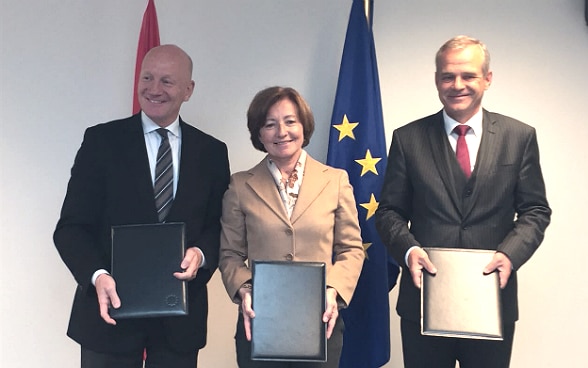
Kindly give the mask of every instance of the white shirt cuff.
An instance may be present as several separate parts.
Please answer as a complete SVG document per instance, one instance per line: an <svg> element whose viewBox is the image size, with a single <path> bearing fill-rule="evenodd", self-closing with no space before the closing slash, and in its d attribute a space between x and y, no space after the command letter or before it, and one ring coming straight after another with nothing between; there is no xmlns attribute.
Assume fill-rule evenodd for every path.
<svg viewBox="0 0 588 368"><path fill-rule="evenodd" d="M412 246L406 253L404 258L405 262L405 265L408 266L409 266L408 263L408 258L411 252L414 248L419 248L419 246Z"/></svg>
<svg viewBox="0 0 588 368"><path fill-rule="evenodd" d="M93 286L94 285L95 287L95 283L98 276L102 274L109 274L108 271L107 271L103 269L98 269L100 270L95 271L93 275L92 276L91 281Z"/></svg>

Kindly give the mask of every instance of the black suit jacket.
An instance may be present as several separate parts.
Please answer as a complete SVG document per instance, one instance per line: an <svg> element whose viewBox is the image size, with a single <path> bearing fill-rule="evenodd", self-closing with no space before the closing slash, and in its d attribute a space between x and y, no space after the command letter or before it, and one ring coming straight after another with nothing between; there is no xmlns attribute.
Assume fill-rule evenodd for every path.
<svg viewBox="0 0 588 368"><path fill-rule="evenodd" d="M192 351L205 346L207 321L207 283L218 264L221 204L230 176L226 144L179 120L182 137L178 185L176 195L167 222L185 222L187 247L196 246L203 250L208 267L199 270L196 278L188 283L189 303L189 316L162 318L158 321L144 319L118 320L116 326L107 325L100 317L95 289L91 283L92 274L99 269L110 270L111 242L111 225L150 223L158 222L153 195L153 189L140 113L129 118L98 125L87 129L81 147L76 156L61 213L54 235L54 242L64 262L70 270L78 284L73 304L67 335L85 347L100 352L128 351L142 346L140 331L157 323L172 346L181 351Z"/></svg>
<svg viewBox="0 0 588 368"><path fill-rule="evenodd" d="M497 250L506 254L512 262L514 270L506 287L502 292L504 322L512 322L518 319L516 270L528 260L543 240L544 232L550 221L551 212L545 194L545 187L540 166L538 145L534 128L508 117L483 110L483 131L474 171L468 181L460 169L445 132L442 112L426 117L395 130L392 140L384 184L376 217L377 230L391 254L403 268L397 310L401 317L417 322L420 318L420 293L413 283L403 258L411 246L473 248Z"/></svg>

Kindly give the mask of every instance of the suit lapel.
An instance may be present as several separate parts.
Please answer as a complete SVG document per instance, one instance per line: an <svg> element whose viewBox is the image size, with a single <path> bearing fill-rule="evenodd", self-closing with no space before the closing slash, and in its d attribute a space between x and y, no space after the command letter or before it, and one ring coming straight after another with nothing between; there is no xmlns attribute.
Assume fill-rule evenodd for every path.
<svg viewBox="0 0 588 368"><path fill-rule="evenodd" d="M187 124L180 118L181 139L181 143L179 163L179 174L177 188L175 198L172 207L171 211L173 211L174 206L177 206L177 202L175 199L180 199L188 193L194 190L193 184L193 179L198 176L198 170L194 168L194 163L199 162L202 156L202 152L204 148L201 141L195 132L187 128Z"/></svg>
<svg viewBox="0 0 588 368"><path fill-rule="evenodd" d="M203 160L214 160L214 157L205 157L203 153L207 151L206 141L200 135L201 133L196 129L190 126L180 118L181 142L179 161L178 181L176 193L167 219L174 220L176 213L181 213L181 210L186 204L190 203L190 199L204 192L201 188L210 179L201 177Z"/></svg>
<svg viewBox="0 0 588 368"><path fill-rule="evenodd" d="M274 180L267 166L267 157L249 171L250 178L247 180L247 184L272 212L285 223L289 225L290 221L288 217Z"/></svg>
<svg viewBox="0 0 588 368"><path fill-rule="evenodd" d="M273 178L267 167L267 158L262 161L248 172L252 175L247 181L247 183L260 199L285 223L289 225L294 224L310 206L320 195L329 182L329 180L325 173L329 168L320 164L315 160L309 156L307 156L304 172L303 181L299 194L290 219L288 217Z"/></svg>
<svg viewBox="0 0 588 368"><path fill-rule="evenodd" d="M472 210L479 194L477 182L479 182L480 178L487 178L492 168L492 164L496 161L495 155L499 152L501 141L498 137L499 135L499 127L496 122L486 110L483 110L483 132L476 160L475 168L472 174L473 184L473 191L471 201L467 202L469 203L468 207L464 208L464 215L467 216Z"/></svg>
<svg viewBox="0 0 588 368"><path fill-rule="evenodd" d="M448 149L448 143L449 145L444 127L443 115L442 111L434 116L427 128L427 135L431 149L431 154L436 165L437 169L452 202L457 211L461 212L460 198L457 192L457 187L453 173L450 166L452 160L456 159L449 152L453 150ZM422 159L429 159L425 157Z"/></svg>
<svg viewBox="0 0 588 368"><path fill-rule="evenodd" d="M308 155L307 155L303 179L298 198L294 207L291 218L291 223L294 224L300 217L320 195L329 182L329 180L325 173L329 168L320 164Z"/></svg>
<svg viewBox="0 0 588 368"><path fill-rule="evenodd" d="M156 219L156 212L153 191L153 187L145 141L140 114L136 114L130 118L123 128L120 135L114 139L120 139L119 144L122 153L120 159L126 161L125 167L127 172L121 174L135 184L136 192L143 203L152 203L153 213L154 219Z"/></svg>

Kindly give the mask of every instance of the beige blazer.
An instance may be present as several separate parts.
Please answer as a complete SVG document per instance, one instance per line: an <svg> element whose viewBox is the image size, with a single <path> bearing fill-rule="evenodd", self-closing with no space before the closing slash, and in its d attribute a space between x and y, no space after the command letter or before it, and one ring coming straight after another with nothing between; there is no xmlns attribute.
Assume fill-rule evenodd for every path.
<svg viewBox="0 0 588 368"><path fill-rule="evenodd" d="M246 261L253 260L313 261L326 263L327 285L336 289L339 295L348 306L351 299L363 265L364 255L356 206L352 188L345 171L327 166L307 156L303 179L296 204L290 220L273 178L267 166L267 157L250 170L232 174L230 185L223 198L223 209L219 267L226 290L233 301L239 303L237 296L240 286L251 279L251 272Z"/></svg>

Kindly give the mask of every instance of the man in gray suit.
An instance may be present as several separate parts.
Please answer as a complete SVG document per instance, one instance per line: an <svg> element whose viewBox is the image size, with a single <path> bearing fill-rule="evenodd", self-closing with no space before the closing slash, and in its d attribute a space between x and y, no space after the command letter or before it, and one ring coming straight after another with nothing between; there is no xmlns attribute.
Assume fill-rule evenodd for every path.
<svg viewBox="0 0 588 368"><path fill-rule="evenodd" d="M518 317L516 271L527 261L542 242L551 214L546 198L535 129L514 119L482 109L481 104L483 95L492 82L492 72L489 67L490 57L485 45L478 40L458 35L444 44L437 53L435 80L439 96L444 108L436 114L415 121L394 131L388 159L385 181L375 219L379 234L394 258L403 266L397 309L400 316L405 367L454 367L457 359L461 368L476 367L509 367L515 324ZM422 272L436 273L436 269L422 247L445 247L489 249L496 251L491 262L481 272L487 273L498 272L501 288L504 341L496 341L424 336L420 334L420 285Z"/></svg>

